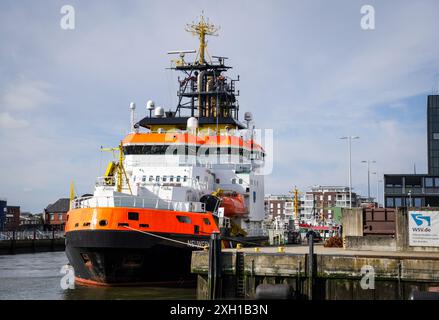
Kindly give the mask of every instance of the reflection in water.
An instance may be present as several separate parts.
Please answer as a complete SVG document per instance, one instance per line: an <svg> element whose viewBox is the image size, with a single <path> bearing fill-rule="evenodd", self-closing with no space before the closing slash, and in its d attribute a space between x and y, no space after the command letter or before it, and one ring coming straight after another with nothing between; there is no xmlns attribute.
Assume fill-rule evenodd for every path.
<svg viewBox="0 0 439 320"><path fill-rule="evenodd" d="M60 281L63 275L60 272L62 266L67 264L68 262L64 252L50 252L46 253L11 255L6 255L0 256L0 300L13 299L66 299L70 300L75 299L100 299L104 300L123 299L196 299L196 292L195 288L167 288L145 287L87 287L76 285L75 289L71 290L61 290Z"/></svg>

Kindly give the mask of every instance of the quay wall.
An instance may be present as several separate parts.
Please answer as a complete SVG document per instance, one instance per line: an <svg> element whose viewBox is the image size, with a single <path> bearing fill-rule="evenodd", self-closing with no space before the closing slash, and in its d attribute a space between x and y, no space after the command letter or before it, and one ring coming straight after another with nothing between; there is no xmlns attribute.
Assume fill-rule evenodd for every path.
<svg viewBox="0 0 439 320"><path fill-rule="evenodd" d="M325 300L348 299L370 299L374 300L389 299L408 299L415 290L427 291L431 288L439 288L439 254L434 257L418 256L378 255L362 255L358 252L350 254L348 253L314 254L314 270L308 270L309 255L304 253L275 253L240 251L222 251L222 275L221 280L222 294L221 298L230 299L254 299L256 295L256 289L259 284L289 284L293 290L295 299L310 299ZM194 251L192 257L191 271L198 275L197 290L197 299L208 299L208 252ZM365 266L372 266L375 274L373 289L362 289L361 280L364 274L361 269ZM237 255L241 255L243 262L242 267L237 262Z"/></svg>
<svg viewBox="0 0 439 320"><path fill-rule="evenodd" d="M0 241L0 255L12 254L29 253L43 252L58 251L65 251L65 240L62 238L56 238L54 239L16 240L4 240Z"/></svg>

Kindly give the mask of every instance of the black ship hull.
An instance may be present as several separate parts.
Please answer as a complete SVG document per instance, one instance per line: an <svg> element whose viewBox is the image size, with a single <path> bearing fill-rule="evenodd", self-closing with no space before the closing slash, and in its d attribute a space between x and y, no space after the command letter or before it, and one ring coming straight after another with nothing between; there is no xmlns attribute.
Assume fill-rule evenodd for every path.
<svg viewBox="0 0 439 320"><path fill-rule="evenodd" d="M192 250L201 250L188 244L194 244L201 246L208 245L208 236L183 235L179 234L155 234L160 237L144 234L134 231L82 230L84 231L74 231L66 233L66 253L70 263L74 269L76 282L81 284L96 285L190 285L196 280L190 271L191 257Z"/></svg>

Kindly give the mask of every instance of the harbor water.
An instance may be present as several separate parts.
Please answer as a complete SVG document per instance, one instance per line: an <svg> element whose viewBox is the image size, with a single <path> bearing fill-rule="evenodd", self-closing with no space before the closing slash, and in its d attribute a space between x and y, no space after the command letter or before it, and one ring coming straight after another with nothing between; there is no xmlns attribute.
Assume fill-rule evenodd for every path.
<svg viewBox="0 0 439 320"><path fill-rule="evenodd" d="M76 285L74 289L62 289L61 284L61 280L64 275L60 269L69 262L64 252L47 252L45 253L9 255L0 255L0 300L30 299L31 300L91 300L95 299L108 300L135 300L146 299L150 300L161 299L196 299L196 288L171 288L149 287L87 287Z"/></svg>

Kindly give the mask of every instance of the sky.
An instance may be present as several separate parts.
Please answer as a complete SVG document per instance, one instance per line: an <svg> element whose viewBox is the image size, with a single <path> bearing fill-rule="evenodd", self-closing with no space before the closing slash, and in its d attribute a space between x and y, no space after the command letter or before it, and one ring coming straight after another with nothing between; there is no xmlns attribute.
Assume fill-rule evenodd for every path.
<svg viewBox="0 0 439 320"><path fill-rule="evenodd" d="M274 129L273 172L266 176L265 193L285 194L295 186L304 191L315 185L348 185L348 161L347 142L339 137L350 135L361 137L352 143L352 179L354 191L367 195L367 169L362 160L376 160L371 169L382 179L382 173L412 173L415 165L419 174L427 171L426 104L427 95L439 93L439 44L437 40L439 1L402 1L343 0L271 1L230 0L218 1L152 1L66 0L62 1L0 0L0 198L7 198L9 205L21 205L22 211L41 212L49 204L69 194L69 184L73 179L77 194L91 193L97 176L101 176L111 155L99 151L100 146L116 146L129 130L129 102L137 103L137 118L146 115L146 102L151 99L168 110L176 106L176 74L169 70L170 58L166 51L197 49L197 39L184 30L185 25L197 19L202 11L211 22L220 26L219 36L209 38L208 50L211 55L227 56L232 69L229 76L240 76L240 112L252 111L257 128ZM361 29L361 6L368 4L375 8L375 30ZM65 4L75 8L75 30L65 30L59 25L63 15L60 11ZM376 195L376 175L371 175L371 194Z"/></svg>

